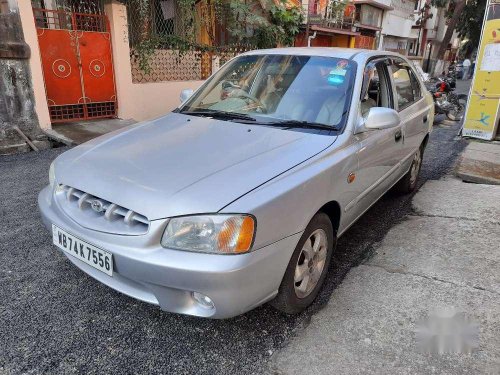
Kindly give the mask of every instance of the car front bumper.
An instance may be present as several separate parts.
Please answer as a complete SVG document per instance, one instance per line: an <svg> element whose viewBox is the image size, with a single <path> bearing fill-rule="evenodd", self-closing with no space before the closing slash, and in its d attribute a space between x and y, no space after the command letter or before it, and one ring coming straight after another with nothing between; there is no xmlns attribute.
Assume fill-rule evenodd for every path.
<svg viewBox="0 0 500 375"><path fill-rule="evenodd" d="M112 253L114 268L112 277L63 252L73 264L94 278L116 290L134 298L160 306L165 311L210 318L228 318L244 313L271 299L276 295L290 258L300 237L301 232L262 248L246 254L232 255L205 254L161 248L160 242L167 220L152 221L148 234L136 236L115 235L87 229L76 223L61 209L53 198L52 190L49 185L39 193L38 203L44 225L52 232L52 224L102 249ZM214 302L214 308L210 309L199 304L192 296L193 291L209 297Z"/></svg>

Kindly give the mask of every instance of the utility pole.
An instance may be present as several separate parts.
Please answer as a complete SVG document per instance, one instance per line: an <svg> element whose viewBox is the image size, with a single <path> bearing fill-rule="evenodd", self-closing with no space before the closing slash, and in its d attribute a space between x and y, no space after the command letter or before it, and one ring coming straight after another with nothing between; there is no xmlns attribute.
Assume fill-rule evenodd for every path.
<svg viewBox="0 0 500 375"><path fill-rule="evenodd" d="M419 17L417 23L419 26L419 31L416 45L416 49L415 53L419 56L422 55L423 57L423 52L421 52L421 47L425 45L426 39L427 30L424 28L427 20L432 18L434 14L429 13L430 5L429 6L430 0L426 0L425 4L421 8L418 13ZM422 28L424 31L422 36Z"/></svg>

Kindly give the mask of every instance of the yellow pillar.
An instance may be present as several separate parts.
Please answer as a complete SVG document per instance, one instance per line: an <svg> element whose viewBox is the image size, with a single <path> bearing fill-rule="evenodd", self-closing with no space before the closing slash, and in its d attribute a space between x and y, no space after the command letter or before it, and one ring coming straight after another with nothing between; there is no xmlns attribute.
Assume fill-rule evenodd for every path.
<svg viewBox="0 0 500 375"><path fill-rule="evenodd" d="M354 36L350 36L349 44L349 48L354 48L355 46L355 38Z"/></svg>
<svg viewBox="0 0 500 375"><path fill-rule="evenodd" d="M500 38L497 33L500 28L500 17L493 7L498 6L496 0L488 0L483 25L480 47L478 53L472 85L470 92L462 136L478 138L486 140L491 140L495 138L500 120L500 60L498 57L500 54Z"/></svg>

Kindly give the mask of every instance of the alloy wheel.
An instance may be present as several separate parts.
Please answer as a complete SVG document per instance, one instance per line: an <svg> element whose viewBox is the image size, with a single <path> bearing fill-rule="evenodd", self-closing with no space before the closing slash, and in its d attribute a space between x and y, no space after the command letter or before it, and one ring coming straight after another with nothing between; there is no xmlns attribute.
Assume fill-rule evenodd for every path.
<svg viewBox="0 0 500 375"><path fill-rule="evenodd" d="M323 229L318 229L311 233L311 234L304 244L298 259L294 275L295 292L298 298L306 298L315 288L322 274L326 261L328 249L328 241L326 233Z"/></svg>
<svg viewBox="0 0 500 375"><path fill-rule="evenodd" d="M418 177L419 172L421 164L422 158L420 148L416 153L413 160L411 167L410 174L410 185L414 185Z"/></svg>

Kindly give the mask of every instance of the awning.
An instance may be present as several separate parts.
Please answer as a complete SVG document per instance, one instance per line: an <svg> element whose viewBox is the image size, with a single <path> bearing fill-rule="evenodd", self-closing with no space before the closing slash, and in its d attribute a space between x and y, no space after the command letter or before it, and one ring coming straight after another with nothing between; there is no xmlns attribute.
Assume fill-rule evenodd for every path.
<svg viewBox="0 0 500 375"><path fill-rule="evenodd" d="M338 34L356 36L360 35L360 33L358 32L354 32L350 30L344 29L331 28L318 25L310 25L310 30L319 32L320 33L328 34L332 35L333 34Z"/></svg>
<svg viewBox="0 0 500 375"><path fill-rule="evenodd" d="M358 23L357 27L362 29L366 29L376 31L381 31L382 29L382 28L369 25L359 24Z"/></svg>
<svg viewBox="0 0 500 375"><path fill-rule="evenodd" d="M369 5L385 10L393 10L395 9L391 6L375 0L354 0L354 4L365 4Z"/></svg>

